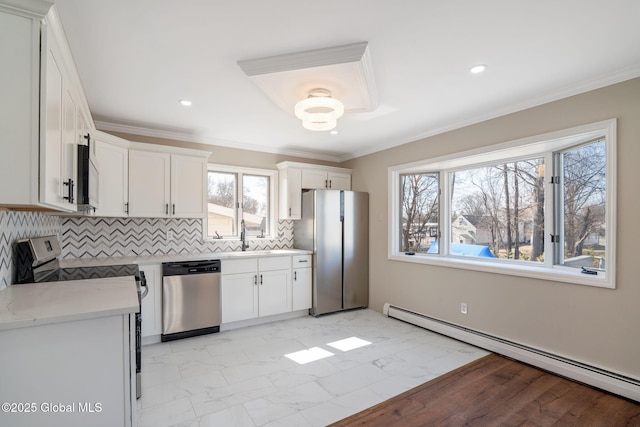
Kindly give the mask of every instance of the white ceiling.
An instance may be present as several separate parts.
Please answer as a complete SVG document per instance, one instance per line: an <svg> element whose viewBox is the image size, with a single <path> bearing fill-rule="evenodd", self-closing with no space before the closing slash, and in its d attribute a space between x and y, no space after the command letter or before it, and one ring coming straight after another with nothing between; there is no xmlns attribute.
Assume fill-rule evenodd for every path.
<svg viewBox="0 0 640 427"><path fill-rule="evenodd" d="M337 161L348 159L617 82L640 76L640 0L485 0L325 0L321 2L309 0L55 0L97 126L102 129ZM373 112L347 113L338 121L338 135L304 130L300 121L274 103L238 66L239 61L348 44L367 41L379 104ZM469 73L470 66L481 63L488 65L486 72L476 75ZM192 107L179 106L179 99L191 99Z"/></svg>

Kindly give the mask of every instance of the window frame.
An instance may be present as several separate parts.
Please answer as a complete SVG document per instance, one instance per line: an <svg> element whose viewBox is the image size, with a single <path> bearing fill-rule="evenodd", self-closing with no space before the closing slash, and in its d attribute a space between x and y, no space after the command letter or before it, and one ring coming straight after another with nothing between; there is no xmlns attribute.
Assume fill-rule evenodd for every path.
<svg viewBox="0 0 640 427"><path fill-rule="evenodd" d="M263 236L247 235L247 240L251 240L258 239L262 240L269 239L275 239L277 235L277 215L278 197L277 190L278 174L277 170L264 169L234 166L210 163L207 166L207 177L209 172L215 172L236 174L236 200L239 205L236 209L236 219L235 234L231 235L225 235L220 238L213 237L208 234L208 180L207 178L205 189L205 202L207 206L203 223L203 237L205 241L214 241L236 240L240 239L240 222L243 212L242 208L243 192L243 175L260 176L264 176L269 178L269 184L268 188L269 196L268 220L269 228L269 233Z"/></svg>
<svg viewBox="0 0 640 427"><path fill-rule="evenodd" d="M615 219L616 205L616 118L493 145L472 150L394 166L388 168L389 207L388 260L440 266L525 277L615 289L616 247L616 223ZM606 193L605 218L607 230L605 254L607 261L607 270L595 276L582 274L578 269L554 264L556 248L548 236L552 233L556 234L554 184L545 176L545 220L544 261L539 263L527 261L491 259L449 255L451 235L451 211L450 172L534 157L543 157L545 165L554 165L554 154L598 137L604 137L606 141ZM440 233L438 254L406 254L401 251L401 223L402 222L400 176L414 173L440 173ZM554 176L560 172L554 171Z"/></svg>

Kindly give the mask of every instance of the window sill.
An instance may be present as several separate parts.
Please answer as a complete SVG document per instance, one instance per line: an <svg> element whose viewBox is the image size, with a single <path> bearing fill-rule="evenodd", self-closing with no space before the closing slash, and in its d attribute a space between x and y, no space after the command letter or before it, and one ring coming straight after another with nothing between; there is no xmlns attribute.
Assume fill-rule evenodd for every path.
<svg viewBox="0 0 640 427"><path fill-rule="evenodd" d="M559 267L550 268L540 265L533 266L518 264L505 265L502 261L492 262L482 261L457 257L447 257L435 255L406 255L402 253L389 254L388 259L392 261L396 261L438 266L442 267L455 268L522 277L560 282L604 288L615 289L615 283L610 274L603 273L599 273L597 277L584 275L575 269Z"/></svg>

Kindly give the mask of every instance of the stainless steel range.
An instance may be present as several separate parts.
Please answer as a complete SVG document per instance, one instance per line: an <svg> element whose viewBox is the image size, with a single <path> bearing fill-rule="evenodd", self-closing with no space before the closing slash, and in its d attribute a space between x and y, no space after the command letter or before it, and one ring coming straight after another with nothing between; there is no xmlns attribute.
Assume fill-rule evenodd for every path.
<svg viewBox="0 0 640 427"><path fill-rule="evenodd" d="M15 244L16 275L15 284L47 282L92 279L101 278L134 276L137 284L139 308L135 316L136 342L136 369L137 397L139 398L141 394L141 302L148 292L144 272L140 271L137 264L87 266L71 268L60 268L59 261L61 248L56 235L17 240Z"/></svg>

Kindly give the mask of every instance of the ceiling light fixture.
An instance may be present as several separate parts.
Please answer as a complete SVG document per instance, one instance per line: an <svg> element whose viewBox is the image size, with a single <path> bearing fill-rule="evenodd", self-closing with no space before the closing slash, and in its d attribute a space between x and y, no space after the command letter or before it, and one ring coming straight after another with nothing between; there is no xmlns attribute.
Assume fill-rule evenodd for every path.
<svg viewBox="0 0 640 427"><path fill-rule="evenodd" d="M294 111L296 116L302 120L303 128L315 131L327 131L335 128L337 124L337 119L341 117L344 113L344 107L342 103L336 99L331 97L331 91L324 89L318 88L310 91L308 97L296 103Z"/></svg>
<svg viewBox="0 0 640 427"><path fill-rule="evenodd" d="M192 102L188 100L184 99L179 101L182 106L191 106L192 104Z"/></svg>
<svg viewBox="0 0 640 427"><path fill-rule="evenodd" d="M487 66L483 64L473 66L470 70L470 72L474 74L478 74L481 73L486 70Z"/></svg>

